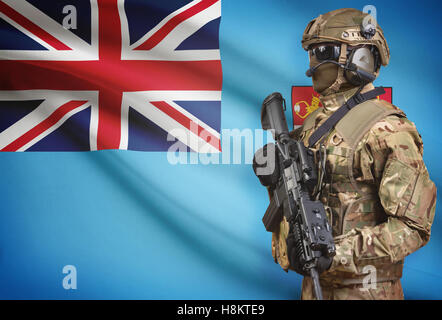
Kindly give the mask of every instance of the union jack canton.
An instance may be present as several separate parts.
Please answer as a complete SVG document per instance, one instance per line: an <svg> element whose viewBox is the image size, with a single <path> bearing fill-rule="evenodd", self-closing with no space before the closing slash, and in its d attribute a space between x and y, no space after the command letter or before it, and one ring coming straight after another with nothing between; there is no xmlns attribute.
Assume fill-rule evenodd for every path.
<svg viewBox="0 0 442 320"><path fill-rule="evenodd" d="M180 1L132 0L0 0L0 151L78 151L112 149L155 151L166 151L174 141L167 141L168 132L173 134L186 151L220 152L221 95L222 75L219 48L219 28L221 12L221 0Z"/></svg>

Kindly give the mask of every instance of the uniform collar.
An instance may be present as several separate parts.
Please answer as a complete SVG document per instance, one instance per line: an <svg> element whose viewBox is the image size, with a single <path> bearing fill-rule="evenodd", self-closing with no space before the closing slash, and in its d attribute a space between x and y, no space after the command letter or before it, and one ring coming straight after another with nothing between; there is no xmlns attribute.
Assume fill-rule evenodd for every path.
<svg viewBox="0 0 442 320"><path fill-rule="evenodd" d="M358 89L358 87L345 91L325 96L320 95L319 97L322 104L324 113L328 114L334 112L355 94ZM374 89L373 83L368 83L370 84L365 85L361 92L361 94Z"/></svg>

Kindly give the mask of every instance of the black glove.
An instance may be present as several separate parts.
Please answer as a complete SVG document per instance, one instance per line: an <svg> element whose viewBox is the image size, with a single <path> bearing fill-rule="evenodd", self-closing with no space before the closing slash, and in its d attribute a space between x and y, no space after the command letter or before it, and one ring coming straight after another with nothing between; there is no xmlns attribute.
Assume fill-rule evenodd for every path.
<svg viewBox="0 0 442 320"><path fill-rule="evenodd" d="M317 270L319 274L320 274L330 269L331 265L332 265L333 257L321 256L317 261Z"/></svg>
<svg viewBox="0 0 442 320"><path fill-rule="evenodd" d="M305 276L309 276L310 274L304 267L306 262L303 258L302 252L300 252L297 245L296 245L298 240L295 233L289 233L287 240L287 251L288 257L290 264L296 272L300 274ZM319 275L329 269L332 263L333 257L321 256L316 261L316 268Z"/></svg>

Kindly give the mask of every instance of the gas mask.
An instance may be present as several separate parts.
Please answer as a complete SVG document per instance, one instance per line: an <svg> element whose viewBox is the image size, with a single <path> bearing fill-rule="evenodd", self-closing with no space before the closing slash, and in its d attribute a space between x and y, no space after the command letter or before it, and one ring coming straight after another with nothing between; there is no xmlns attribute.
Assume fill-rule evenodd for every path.
<svg viewBox="0 0 442 320"><path fill-rule="evenodd" d="M338 76L339 66L331 63L327 63L329 64L324 64L318 67L312 75L312 81L314 90L320 94L321 94L335 82ZM316 55L311 55L309 50L310 68L314 68L322 62L322 61L318 59Z"/></svg>
<svg viewBox="0 0 442 320"><path fill-rule="evenodd" d="M364 85L375 80L380 66L380 61L377 49L373 46L364 45L350 48L344 43L340 44L332 43L322 43L314 46L308 50L310 62L310 67L305 74L312 78L313 86L314 90L322 95L328 95Z"/></svg>

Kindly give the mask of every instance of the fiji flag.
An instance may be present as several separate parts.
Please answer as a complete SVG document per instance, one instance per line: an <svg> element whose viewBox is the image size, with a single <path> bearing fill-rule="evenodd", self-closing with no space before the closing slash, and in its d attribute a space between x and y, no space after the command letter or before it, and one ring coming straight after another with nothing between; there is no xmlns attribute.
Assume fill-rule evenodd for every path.
<svg viewBox="0 0 442 320"><path fill-rule="evenodd" d="M0 208L0 299L201 299L281 297L293 288L290 283L279 283L263 278L262 261L269 261L268 239L255 212L261 213L266 201L266 194L257 203L246 199L251 190L234 181L245 172L252 185L260 190L250 164L235 165L171 164L167 158L169 146L179 146L179 156L220 155L221 105L222 75L220 53L221 0L0 0L0 151L60 151L56 152L0 152L2 204ZM236 109L242 104L259 105L246 100L232 102L227 94L227 105ZM241 120L241 114L233 110L222 118ZM244 122L247 127L254 128L260 114L250 113L253 124ZM238 128L233 122L227 128Z"/></svg>
<svg viewBox="0 0 442 320"><path fill-rule="evenodd" d="M362 10L367 0L270 1L240 0L0 0L0 150L13 152L0 152L0 299L296 299L300 297L302 277L294 272L285 272L273 261L271 244L272 234L266 232L261 220L268 204L268 195L253 173L251 162L254 152L267 141L260 128L260 108L265 97L275 91L281 92L290 107L285 111L290 127L300 124L292 121L291 111L303 117L319 104L310 87L312 83L304 74L309 66L308 56L300 45L304 28L315 17L329 11L350 6ZM392 54L390 65L382 70L374 86L393 86L394 101L418 127L425 143L425 161L432 178L441 189L440 146L441 128L439 118L434 116L434 101L440 101L439 74L434 71L440 59L422 48L441 45L430 30L438 30L439 12L435 6L409 2L403 11L387 1L377 1L375 5ZM429 244L407 257L402 284L407 298L440 298L441 222L442 212L437 212ZM420 24L407 29L407 37L414 40L412 47L403 37L403 21L413 21L418 14ZM293 87L309 87L307 93L300 96L291 91ZM415 71L409 61L420 61ZM180 161L169 161L170 154Z"/></svg>
<svg viewBox="0 0 442 320"><path fill-rule="evenodd" d="M220 148L220 106L222 78L218 36L221 11L220 0L172 1L105 0L63 0L59 1L41 0L1 0L0 5L0 118L0 151L69 151L115 149L154 151L165 151L173 142L167 140L167 133L179 128L188 134L176 136L187 149L197 151L201 148L210 152L218 152Z"/></svg>

